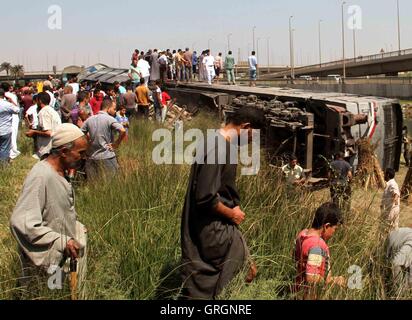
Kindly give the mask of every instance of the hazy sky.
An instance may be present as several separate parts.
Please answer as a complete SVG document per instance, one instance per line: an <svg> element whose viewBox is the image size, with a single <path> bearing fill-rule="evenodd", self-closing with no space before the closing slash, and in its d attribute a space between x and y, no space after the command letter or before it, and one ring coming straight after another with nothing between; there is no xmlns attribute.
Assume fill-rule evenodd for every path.
<svg viewBox="0 0 412 320"><path fill-rule="evenodd" d="M210 39L213 52L227 50L227 37L231 32L231 47L237 59L239 51L243 59L253 46L252 28L256 25L256 38L263 38L259 43L261 65L268 63L266 38L270 36L270 64L289 65L289 16L294 15L293 26L295 30L295 55L297 64L319 63L318 45L318 21L322 18L322 50L323 60L333 60L342 58L341 23L341 0L213 0L195 1L191 0L167 1L162 0L152 1L121 0L113 1L80 0L62 1L39 0L30 2L24 0L2 1L2 6L1 23L3 32L0 53L0 63L6 61L23 64L27 70L45 70L47 66L57 65L59 69L68 65L87 65L101 62L118 67L120 58L120 65L124 67L128 66L132 49L165 48L175 49L194 46L198 51L207 48ZM377 54L382 48L387 51L398 49L396 0L346 0L345 19L350 19L346 9L350 5L359 5L362 9L362 17L363 29L356 32L357 42L357 55ZM408 20L412 7L412 0L400 0L401 12L402 48L412 48L412 21ZM49 30L48 25L48 7L55 4L62 8L62 30ZM346 46L347 56L353 57L353 32L346 27Z"/></svg>

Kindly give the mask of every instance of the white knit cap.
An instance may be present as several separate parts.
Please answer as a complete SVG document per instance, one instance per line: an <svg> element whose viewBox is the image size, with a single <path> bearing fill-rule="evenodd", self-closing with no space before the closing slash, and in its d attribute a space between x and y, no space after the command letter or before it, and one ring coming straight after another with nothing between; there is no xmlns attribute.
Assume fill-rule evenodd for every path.
<svg viewBox="0 0 412 320"><path fill-rule="evenodd" d="M67 123L59 126L54 134L53 133L52 140L52 148L55 149L60 147L64 145L75 141L80 138L84 136L84 133L76 126L72 124Z"/></svg>

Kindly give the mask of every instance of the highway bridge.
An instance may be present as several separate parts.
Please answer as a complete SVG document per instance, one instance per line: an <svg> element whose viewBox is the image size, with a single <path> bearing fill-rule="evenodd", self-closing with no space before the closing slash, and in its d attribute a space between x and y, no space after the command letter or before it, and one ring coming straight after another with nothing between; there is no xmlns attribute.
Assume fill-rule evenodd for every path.
<svg viewBox="0 0 412 320"><path fill-rule="evenodd" d="M356 58L345 60L346 66L346 77L361 77L377 75L397 76L399 72L403 72L412 71L412 49L405 49L407 50L396 51L366 56L360 56ZM343 75L343 60L301 67L297 66L294 71L296 79L304 75L308 75L316 77L326 77L329 75ZM50 74L56 77L60 77L64 74L76 75L86 69L85 68L76 66L70 66L61 71L49 71L25 72L24 76L18 78L21 80L40 80L47 79L48 75ZM266 80L281 78L290 77L291 71L289 67L285 66L265 66L261 64L259 70L259 79ZM247 62L239 62L235 69L238 76L248 73L249 68ZM0 76L0 81L13 80L15 78L4 74Z"/></svg>
<svg viewBox="0 0 412 320"><path fill-rule="evenodd" d="M366 56L360 56L356 58L345 60L346 66L346 77L359 77L377 75L397 76L398 72L406 72L412 70L412 49L408 49L406 50L396 51ZM340 60L327 63L295 68L295 77L298 78L304 75L308 75L316 77L326 77L329 75L343 75L343 60ZM270 74L262 75L261 79L279 78L290 77L292 71L290 70Z"/></svg>

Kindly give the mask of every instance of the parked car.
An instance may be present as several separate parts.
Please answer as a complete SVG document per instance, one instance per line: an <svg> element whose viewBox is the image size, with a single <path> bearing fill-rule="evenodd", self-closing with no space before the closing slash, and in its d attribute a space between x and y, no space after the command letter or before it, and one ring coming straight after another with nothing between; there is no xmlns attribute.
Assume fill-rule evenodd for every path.
<svg viewBox="0 0 412 320"><path fill-rule="evenodd" d="M328 75L328 79L332 79L336 80L337 83L340 83L341 79L341 75Z"/></svg>
<svg viewBox="0 0 412 320"><path fill-rule="evenodd" d="M303 79L308 81L312 81L313 80L312 76L306 75L302 75L304 76L300 76L300 79Z"/></svg>

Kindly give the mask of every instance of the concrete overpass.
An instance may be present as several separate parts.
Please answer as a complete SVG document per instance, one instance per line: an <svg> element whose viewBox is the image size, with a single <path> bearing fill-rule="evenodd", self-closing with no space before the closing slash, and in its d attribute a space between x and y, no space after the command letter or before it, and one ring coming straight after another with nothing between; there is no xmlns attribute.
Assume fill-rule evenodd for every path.
<svg viewBox="0 0 412 320"><path fill-rule="evenodd" d="M384 74L390 76L395 76L400 72L412 71L412 49L406 49L408 50L397 51L367 56L361 56L355 59L349 59L345 60L346 64L346 77L358 77ZM299 76L308 75L318 77L326 77L329 75L343 75L343 60L323 64L319 64L297 68L295 68L295 77L298 78ZM290 70L264 75L259 78L263 79L290 77L291 73Z"/></svg>

